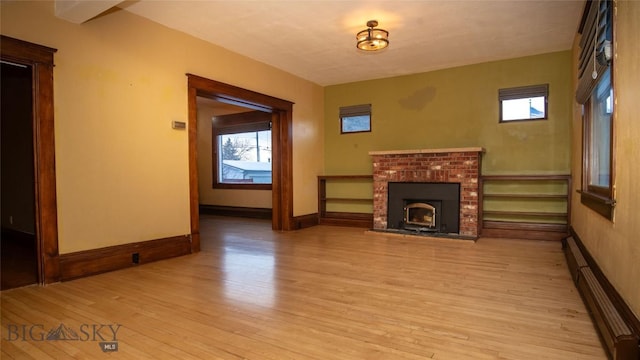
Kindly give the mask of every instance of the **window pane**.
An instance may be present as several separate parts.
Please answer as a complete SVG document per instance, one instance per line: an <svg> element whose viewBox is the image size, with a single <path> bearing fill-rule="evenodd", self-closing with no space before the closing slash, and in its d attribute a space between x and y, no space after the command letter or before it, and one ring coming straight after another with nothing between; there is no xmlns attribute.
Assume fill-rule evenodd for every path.
<svg viewBox="0 0 640 360"><path fill-rule="evenodd" d="M611 121L613 109L613 94L610 79L610 73L607 69L592 95L591 108L592 120L590 128L589 170L590 168L589 181L589 185L604 187L610 187L611 143Z"/></svg>
<svg viewBox="0 0 640 360"><path fill-rule="evenodd" d="M239 184L271 184L272 180L271 151L271 130L264 131L219 135L218 138L219 153L218 166L218 182L222 183Z"/></svg>
<svg viewBox="0 0 640 360"><path fill-rule="evenodd" d="M340 130L344 133L349 132L362 132L371 130L370 123L370 115L360 115L356 116L345 116L341 118L341 123L342 129Z"/></svg>
<svg viewBox="0 0 640 360"><path fill-rule="evenodd" d="M546 119L545 108L545 96L540 96L538 97L534 97L506 100L502 100L502 121L518 120L539 119Z"/></svg>

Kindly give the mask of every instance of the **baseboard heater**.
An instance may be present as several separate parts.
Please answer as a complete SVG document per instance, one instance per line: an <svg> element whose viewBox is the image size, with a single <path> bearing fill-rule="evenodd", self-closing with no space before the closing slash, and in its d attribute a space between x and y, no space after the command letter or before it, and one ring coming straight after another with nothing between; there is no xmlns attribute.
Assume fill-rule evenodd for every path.
<svg viewBox="0 0 640 360"><path fill-rule="evenodd" d="M565 250L565 254L570 272L575 285L578 286L578 282L580 275L580 269L588 267L588 264L582 253L578 247L573 237L570 237L565 239L563 243Z"/></svg>
<svg viewBox="0 0 640 360"><path fill-rule="evenodd" d="M591 268L597 264L591 265L587 258L591 259L589 255L586 258L574 238L571 236L563 240L563 247L569 269L575 284L580 293L598 331L602 341L612 360L638 360L640 355L638 334L623 317L620 311L615 305L611 295L604 290L603 285Z"/></svg>

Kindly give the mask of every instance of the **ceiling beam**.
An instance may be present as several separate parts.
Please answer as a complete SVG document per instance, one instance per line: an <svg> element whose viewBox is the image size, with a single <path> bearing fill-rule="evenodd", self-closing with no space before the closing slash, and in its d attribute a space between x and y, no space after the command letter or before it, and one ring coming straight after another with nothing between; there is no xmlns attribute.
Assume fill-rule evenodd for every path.
<svg viewBox="0 0 640 360"><path fill-rule="evenodd" d="M99 15L105 11L117 5L123 1L121 0L55 0L55 15L60 18L77 24L81 24Z"/></svg>

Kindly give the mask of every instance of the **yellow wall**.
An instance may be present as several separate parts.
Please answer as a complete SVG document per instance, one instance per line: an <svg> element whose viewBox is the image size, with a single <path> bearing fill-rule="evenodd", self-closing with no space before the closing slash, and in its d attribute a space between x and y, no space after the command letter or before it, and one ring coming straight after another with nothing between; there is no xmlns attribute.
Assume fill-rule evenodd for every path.
<svg viewBox="0 0 640 360"><path fill-rule="evenodd" d="M570 170L571 78L571 51L566 51L536 56L479 64L399 77L331 86L325 88L325 170L327 175L346 174L371 174L371 159L367 152L374 150L387 150L481 146L487 150L483 158L483 174L568 174ZM549 120L499 124L498 89L549 83ZM372 132L340 135L338 114L339 107L372 103Z"/></svg>
<svg viewBox="0 0 640 360"><path fill-rule="evenodd" d="M232 206L258 208L272 208L272 192L269 190L260 190L216 189L212 188L213 179L212 146L212 118L214 114L214 109L203 105L198 105L198 147L199 203L206 205Z"/></svg>
<svg viewBox="0 0 640 360"><path fill-rule="evenodd" d="M171 120L187 121L187 72L294 102L293 124L294 216L317 212L316 175L322 173L323 155L317 150L322 147L323 91L321 87L281 71L121 10L78 25L55 18L53 1L1 1L1 30L3 35L59 49L55 56L54 90L59 241L60 253L66 253L189 233L188 132L171 129Z"/></svg>
<svg viewBox="0 0 640 360"><path fill-rule="evenodd" d="M638 317L640 314L640 187L639 183L640 173L640 88L640 21L640 1L617 1L617 14L614 20L614 32L615 50L613 84L615 101L614 110L614 140L616 204L613 223L581 204L579 194L573 192L572 207L572 226L607 277ZM574 100L572 162L572 171L575 189L579 189L582 170L582 127L581 108Z"/></svg>

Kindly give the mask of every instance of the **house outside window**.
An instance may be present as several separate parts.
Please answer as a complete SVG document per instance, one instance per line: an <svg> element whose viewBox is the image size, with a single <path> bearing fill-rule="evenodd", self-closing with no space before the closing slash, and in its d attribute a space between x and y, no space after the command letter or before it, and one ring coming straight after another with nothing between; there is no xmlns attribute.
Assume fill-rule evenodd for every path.
<svg viewBox="0 0 640 360"><path fill-rule="evenodd" d="M218 152L220 156L218 163L220 167L218 183L245 184L271 184L272 177L271 160L271 130L248 132L243 133L224 135L219 135L217 141L220 148Z"/></svg>
<svg viewBox="0 0 640 360"><path fill-rule="evenodd" d="M500 122L507 122L527 120L538 120L547 119L548 107L548 84L499 89Z"/></svg>
<svg viewBox="0 0 640 360"><path fill-rule="evenodd" d="M213 132L212 136L213 150L213 188L234 189L247 189L266 190L271 189L272 175L271 114L259 111L252 111L243 113L219 116L213 118Z"/></svg>

